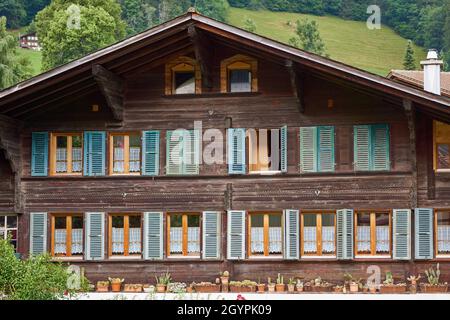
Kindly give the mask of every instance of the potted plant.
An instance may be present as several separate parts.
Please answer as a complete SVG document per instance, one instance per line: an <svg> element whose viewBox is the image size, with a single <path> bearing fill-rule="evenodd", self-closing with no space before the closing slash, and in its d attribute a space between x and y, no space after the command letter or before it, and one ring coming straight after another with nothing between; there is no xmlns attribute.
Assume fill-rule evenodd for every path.
<svg viewBox="0 0 450 320"><path fill-rule="evenodd" d="M109 278L109 283L110 281L111 285L112 292L120 292L121 290L122 283L124 282L124 279L118 278Z"/></svg>
<svg viewBox="0 0 450 320"><path fill-rule="evenodd" d="M350 293L355 293L359 292L360 284L361 280L358 280L353 277L350 273L345 273L344 275L345 283L344 285L348 284Z"/></svg>
<svg viewBox="0 0 450 320"><path fill-rule="evenodd" d="M421 283L420 286L422 292L427 293L443 293L447 292L448 288L448 284L446 282L444 283L440 283L439 281L441 273L439 268L440 266L438 262L436 270L435 270L431 267L427 270L425 272L428 282L429 283Z"/></svg>
<svg viewBox="0 0 450 320"><path fill-rule="evenodd" d="M125 284L124 287L124 292L142 292L142 284Z"/></svg>
<svg viewBox="0 0 450 320"><path fill-rule="evenodd" d="M96 291L99 292L109 292L109 281L98 281L96 287Z"/></svg>
<svg viewBox="0 0 450 320"><path fill-rule="evenodd" d="M411 283L409 289L411 294L415 294L417 293L418 281L421 277L420 275L416 276L411 275L407 278L407 282L408 281Z"/></svg>
<svg viewBox="0 0 450 320"><path fill-rule="evenodd" d="M368 285L369 289L369 293L373 293L371 294L377 293L377 286L373 283Z"/></svg>
<svg viewBox="0 0 450 320"><path fill-rule="evenodd" d="M264 293L265 291L265 284L263 283L261 283L260 277L258 280L257 287L257 292L260 293Z"/></svg>
<svg viewBox="0 0 450 320"><path fill-rule="evenodd" d="M241 281L231 281L230 284L230 291L234 293L251 292L255 292L256 290L257 283L249 280L248 280Z"/></svg>
<svg viewBox="0 0 450 320"><path fill-rule="evenodd" d="M394 294L405 293L406 291L406 284L404 283L395 284L394 281L393 276L391 272L386 272L386 278L382 285L380 285L380 293L385 294Z"/></svg>
<svg viewBox="0 0 450 320"><path fill-rule="evenodd" d="M295 285L296 283L294 278L289 278L287 288L288 286L288 292L290 293L294 293L295 291Z"/></svg>
<svg viewBox="0 0 450 320"><path fill-rule="evenodd" d="M188 285L190 286L187 286L186 291L188 293L192 293L194 292L194 288L195 282L193 282Z"/></svg>
<svg viewBox="0 0 450 320"><path fill-rule="evenodd" d="M333 287L333 285L327 282L322 280L321 277L317 277L317 278L311 281L311 288L313 292L331 292Z"/></svg>
<svg viewBox="0 0 450 320"><path fill-rule="evenodd" d="M333 289L334 292L337 293L341 293L343 292L343 288L345 287L338 285L336 285Z"/></svg>
<svg viewBox="0 0 450 320"><path fill-rule="evenodd" d="M172 282L167 285L167 292L174 293L185 293L186 291L186 283L180 282Z"/></svg>
<svg viewBox="0 0 450 320"><path fill-rule="evenodd" d="M146 284L144 285L143 286L143 291L146 293L154 293L156 288L155 287L155 286L147 284Z"/></svg>
<svg viewBox="0 0 450 320"><path fill-rule="evenodd" d="M268 286L268 292L273 292L271 293L275 292L275 284L271 282L271 278L269 276L268 281L267 288Z"/></svg>
<svg viewBox="0 0 450 320"><path fill-rule="evenodd" d="M275 288L276 292L284 292L285 290L284 277L282 275L278 274L276 282L276 284Z"/></svg>
<svg viewBox="0 0 450 320"><path fill-rule="evenodd" d="M304 283L300 280L298 280L296 284L296 288L298 292L303 292L304 290Z"/></svg>
<svg viewBox="0 0 450 320"><path fill-rule="evenodd" d="M193 288L194 286L195 291L199 293L211 293L220 292L220 285L209 282L202 282L198 283L194 283Z"/></svg>
<svg viewBox="0 0 450 320"><path fill-rule="evenodd" d="M156 292L159 293L165 293L166 291L167 285L170 283L171 279L171 275L169 272L165 272L167 273L162 274L158 277L159 276L155 276L156 282Z"/></svg>

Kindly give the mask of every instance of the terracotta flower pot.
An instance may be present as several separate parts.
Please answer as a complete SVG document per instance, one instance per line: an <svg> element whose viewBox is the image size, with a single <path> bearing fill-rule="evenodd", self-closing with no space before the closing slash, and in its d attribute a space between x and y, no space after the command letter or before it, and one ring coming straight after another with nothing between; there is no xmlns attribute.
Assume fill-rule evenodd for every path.
<svg viewBox="0 0 450 320"><path fill-rule="evenodd" d="M284 292L285 290L285 284L276 284L275 288L276 292Z"/></svg>
<svg viewBox="0 0 450 320"><path fill-rule="evenodd" d="M257 292L260 293L264 293L265 291L265 284L258 284L257 287Z"/></svg>
<svg viewBox="0 0 450 320"><path fill-rule="evenodd" d="M304 291L304 287L302 286L296 286L297 292L303 292Z"/></svg>
<svg viewBox="0 0 450 320"><path fill-rule="evenodd" d="M107 285L97 285L96 291L99 292L109 292L109 286Z"/></svg>
<svg viewBox="0 0 450 320"><path fill-rule="evenodd" d="M371 286L370 288L369 286L369 292L373 294L376 293L377 293L377 288L375 286Z"/></svg>
<svg viewBox="0 0 450 320"><path fill-rule="evenodd" d="M420 284L421 292L424 293L446 293L448 289L448 285L447 284L431 285L424 284Z"/></svg>
<svg viewBox="0 0 450 320"><path fill-rule="evenodd" d="M271 293L275 292L275 285L274 284L270 284L269 286L268 284L268 292L273 292Z"/></svg>
<svg viewBox="0 0 450 320"><path fill-rule="evenodd" d="M165 293L166 291L166 285L162 284L157 284L156 287L156 292L159 293Z"/></svg>
<svg viewBox="0 0 450 320"><path fill-rule="evenodd" d="M121 290L122 283L118 282L115 282L111 283L111 288L112 292L120 292Z"/></svg>
<svg viewBox="0 0 450 320"><path fill-rule="evenodd" d="M287 285L288 289L289 294L290 293L294 293L295 291L295 285L293 284L289 284Z"/></svg>
<svg viewBox="0 0 450 320"><path fill-rule="evenodd" d="M350 287L350 292L353 293L357 293L359 290L359 285L356 283L352 283L348 286Z"/></svg>

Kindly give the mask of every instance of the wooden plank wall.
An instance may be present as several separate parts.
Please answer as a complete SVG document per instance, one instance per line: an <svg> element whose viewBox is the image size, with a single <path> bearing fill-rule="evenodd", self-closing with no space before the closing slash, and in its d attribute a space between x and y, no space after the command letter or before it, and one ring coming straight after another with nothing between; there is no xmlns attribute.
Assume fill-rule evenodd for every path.
<svg viewBox="0 0 450 320"><path fill-rule="evenodd" d="M15 182L14 175L12 172L11 167L9 162L4 155L4 151L0 149L0 213L14 213L15 189Z"/></svg>

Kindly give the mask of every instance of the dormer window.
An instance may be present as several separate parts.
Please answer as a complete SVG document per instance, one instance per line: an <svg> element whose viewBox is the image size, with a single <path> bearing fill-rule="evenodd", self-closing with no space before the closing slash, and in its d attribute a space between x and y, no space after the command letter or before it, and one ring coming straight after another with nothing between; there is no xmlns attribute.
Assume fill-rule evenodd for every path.
<svg viewBox="0 0 450 320"><path fill-rule="evenodd" d="M187 57L180 57L166 64L166 95L196 94L201 94L201 74L200 69L198 63L194 59Z"/></svg>
<svg viewBox="0 0 450 320"><path fill-rule="evenodd" d="M242 55L237 55L222 61L221 66L221 93L251 92L255 92L258 90L257 85L257 62L255 59Z"/></svg>

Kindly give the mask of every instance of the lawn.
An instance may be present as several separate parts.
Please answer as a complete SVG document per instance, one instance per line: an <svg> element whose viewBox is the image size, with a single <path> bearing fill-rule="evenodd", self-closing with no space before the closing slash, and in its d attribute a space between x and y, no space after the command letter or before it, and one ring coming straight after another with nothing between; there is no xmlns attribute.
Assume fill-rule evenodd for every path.
<svg viewBox="0 0 450 320"><path fill-rule="evenodd" d="M391 69L402 69L403 59L407 43L407 40L398 35L391 29L383 25L380 30L369 30L364 22L351 21L329 16L316 16L293 13L273 12L264 10L258 11L253 11L235 8L230 8L229 23L242 28L247 18L251 18L256 24L256 33L286 43L295 35L295 21L305 18L316 20L319 25L320 34L326 45L327 52L332 59L384 76L388 74ZM419 68L419 61L425 59L426 53L423 48L414 46L417 66ZM291 20L291 27L286 23Z"/></svg>
<svg viewBox="0 0 450 320"><path fill-rule="evenodd" d="M42 54L41 52L29 49L27 49L17 48L17 54L22 57L26 57L31 61L32 73L33 76L37 75L41 73L41 71L42 61L41 63Z"/></svg>

